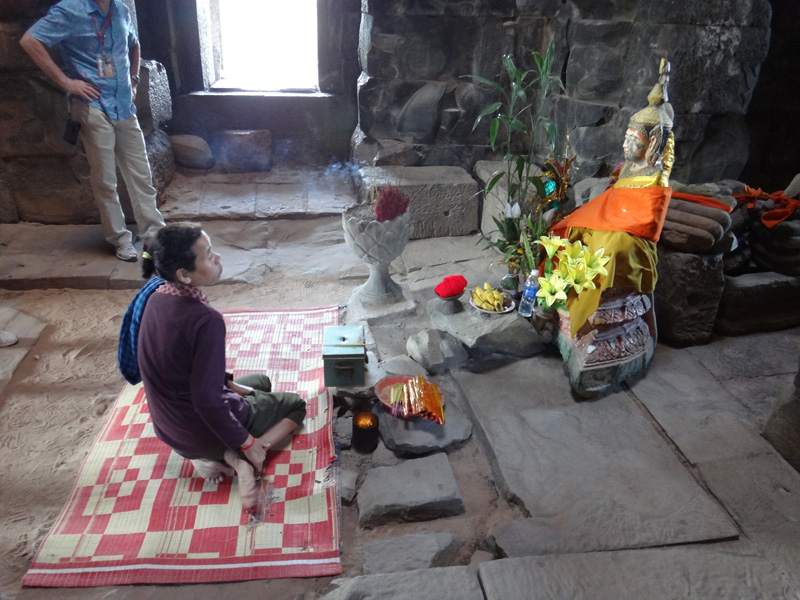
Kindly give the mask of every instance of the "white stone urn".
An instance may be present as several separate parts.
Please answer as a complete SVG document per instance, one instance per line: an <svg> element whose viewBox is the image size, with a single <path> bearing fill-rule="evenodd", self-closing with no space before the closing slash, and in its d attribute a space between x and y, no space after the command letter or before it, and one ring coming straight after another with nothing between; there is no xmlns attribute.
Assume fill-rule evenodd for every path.
<svg viewBox="0 0 800 600"><path fill-rule="evenodd" d="M363 260L369 265L370 273L367 282L355 290L354 294L367 304L391 304L403 300L403 293L400 285L393 281L389 274L389 266L393 260L400 256L409 240L409 216L407 212L391 220L377 222L370 204L355 204L346 208L342 215L345 240L349 247Z"/></svg>

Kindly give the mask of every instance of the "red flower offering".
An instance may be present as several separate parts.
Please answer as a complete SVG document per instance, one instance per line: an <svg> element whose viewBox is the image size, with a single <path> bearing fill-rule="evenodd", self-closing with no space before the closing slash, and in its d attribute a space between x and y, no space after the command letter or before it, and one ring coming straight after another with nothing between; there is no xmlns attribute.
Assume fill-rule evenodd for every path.
<svg viewBox="0 0 800 600"><path fill-rule="evenodd" d="M441 283L436 286L435 291L437 295L443 298L447 298L460 295L467 286L467 280L461 275L450 275L445 277Z"/></svg>

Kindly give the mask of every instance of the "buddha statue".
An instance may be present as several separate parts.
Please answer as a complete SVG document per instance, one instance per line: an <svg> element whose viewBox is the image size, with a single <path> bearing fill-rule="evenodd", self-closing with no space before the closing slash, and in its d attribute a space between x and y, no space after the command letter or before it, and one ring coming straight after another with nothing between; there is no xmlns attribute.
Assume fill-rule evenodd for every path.
<svg viewBox="0 0 800 600"><path fill-rule="evenodd" d="M658 81L648 96L648 106L633 115L628 125L623 145L624 164L612 175L610 188L554 224L550 232L574 242L580 241L594 252L600 249L611 259L606 266L607 273L595 279L596 288L568 294L565 311L561 311L557 343L566 363L573 391L580 397L592 397L613 385L636 375L647 366L654 350L657 336L652 295L657 279L657 243L664 222L671 193L668 182L674 156L673 112L668 100L669 63L662 59Z"/></svg>

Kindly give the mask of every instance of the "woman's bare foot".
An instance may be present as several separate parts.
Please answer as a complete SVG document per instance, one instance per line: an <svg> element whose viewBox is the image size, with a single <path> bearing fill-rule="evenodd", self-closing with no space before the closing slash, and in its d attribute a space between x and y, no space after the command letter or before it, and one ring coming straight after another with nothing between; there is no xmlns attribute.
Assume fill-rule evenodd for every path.
<svg viewBox="0 0 800 600"><path fill-rule="evenodd" d="M241 458L239 454L232 450L226 450L224 456L225 462L235 470L239 480L239 490L243 508L248 509L252 507L256 504L258 497L258 487L252 465L246 459Z"/></svg>
<svg viewBox="0 0 800 600"><path fill-rule="evenodd" d="M220 461L215 461L207 459L192 459L191 461L197 475L204 478L208 481L215 484L221 483L225 476L234 476L234 469L228 465Z"/></svg>

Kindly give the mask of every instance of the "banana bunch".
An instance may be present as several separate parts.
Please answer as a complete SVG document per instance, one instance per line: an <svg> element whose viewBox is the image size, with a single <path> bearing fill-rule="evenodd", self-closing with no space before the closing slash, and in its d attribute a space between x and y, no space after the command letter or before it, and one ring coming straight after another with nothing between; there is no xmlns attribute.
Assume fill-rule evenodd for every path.
<svg viewBox="0 0 800 600"><path fill-rule="evenodd" d="M477 285L472 292L472 300L475 305L480 308L487 311L500 312L504 311L504 298L500 291L493 289L489 283L485 282L482 287Z"/></svg>

